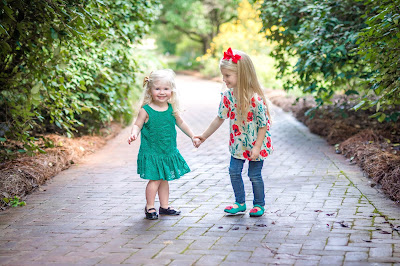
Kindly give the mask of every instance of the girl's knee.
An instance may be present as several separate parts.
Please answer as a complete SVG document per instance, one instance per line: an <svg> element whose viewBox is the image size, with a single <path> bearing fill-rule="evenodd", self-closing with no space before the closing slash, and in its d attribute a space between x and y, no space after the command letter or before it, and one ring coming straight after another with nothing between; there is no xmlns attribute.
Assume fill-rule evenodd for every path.
<svg viewBox="0 0 400 266"><path fill-rule="evenodd" d="M249 169L248 174L249 178L251 182L263 182L262 174L261 173L261 169Z"/></svg>
<svg viewBox="0 0 400 266"><path fill-rule="evenodd" d="M242 170L242 168L234 167L229 167L229 174L232 178L232 176L236 177L237 176L241 176Z"/></svg>

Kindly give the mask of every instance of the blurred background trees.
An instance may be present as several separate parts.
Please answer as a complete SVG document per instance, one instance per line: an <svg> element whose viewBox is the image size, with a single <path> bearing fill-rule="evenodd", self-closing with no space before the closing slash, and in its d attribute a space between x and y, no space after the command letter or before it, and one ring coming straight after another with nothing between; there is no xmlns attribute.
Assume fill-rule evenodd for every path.
<svg viewBox="0 0 400 266"><path fill-rule="evenodd" d="M49 132L71 136L91 133L113 121L130 124L133 114L133 103L141 93L141 83L144 73L156 68L170 67L176 71L185 70L198 71L208 77L219 77L218 63L223 53L229 47L245 51L253 58L260 80L266 88L278 89L282 88L298 96L313 95L318 106L329 104L335 95L348 95L353 97L355 104L346 108L374 110L372 116L383 122L397 122L400 115L400 66L400 34L399 30L400 4L398 0L350 0L346 1L336 0L227 0L176 0L86 0L82 1L68 0L41 1L37 0L0 1L0 134L1 158L7 158L16 152L38 152L37 140Z"/></svg>

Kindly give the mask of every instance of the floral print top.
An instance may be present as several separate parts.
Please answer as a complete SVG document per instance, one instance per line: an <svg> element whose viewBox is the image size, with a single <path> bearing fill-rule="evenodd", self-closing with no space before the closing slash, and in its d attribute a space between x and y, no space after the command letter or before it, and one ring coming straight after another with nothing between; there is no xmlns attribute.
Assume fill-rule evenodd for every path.
<svg viewBox="0 0 400 266"><path fill-rule="evenodd" d="M218 112L218 116L222 119L230 119L230 132L229 149L232 156L238 159L249 159L251 150L253 147L257 139L258 129L267 125L267 131L260 151L260 155L253 161L260 161L266 159L273 152L273 148L271 140L270 127L270 121L266 113L266 106L262 98L255 94L252 98L249 112L248 112L241 126L237 116L237 107L236 100L233 96L233 90L229 89L222 93L221 100Z"/></svg>

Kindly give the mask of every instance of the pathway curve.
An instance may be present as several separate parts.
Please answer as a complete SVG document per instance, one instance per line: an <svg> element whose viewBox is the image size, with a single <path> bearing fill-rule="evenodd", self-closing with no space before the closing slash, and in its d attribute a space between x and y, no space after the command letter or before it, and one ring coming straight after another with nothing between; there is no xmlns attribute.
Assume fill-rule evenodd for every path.
<svg viewBox="0 0 400 266"><path fill-rule="evenodd" d="M97 153L89 156L82 162L61 173L27 198L27 206L9 209L0 213L0 265L34 265L53 264L106 265L119 263L137 265L145 264L164 265L259 265L273 264L296 265L335 265L400 264L400 239L398 231L391 229L400 226L400 208L396 206L376 189L370 187L357 166L349 165L343 156L335 154L332 146L328 146L322 138L310 133L308 129L290 115L275 107L275 120L272 130L275 153L266 161L263 171L266 190L266 214L260 218L250 218L248 214L236 216L224 215L223 208L234 201L227 170L230 156L228 150L228 126L227 122L206 142L197 151L184 134L178 132L178 147L193 171L180 179L170 183L172 205L180 209L183 215L175 217L162 216L159 220L151 221L144 219L144 193L146 181L140 179L136 173L136 159L139 143L128 145L126 141L130 128L126 129ZM218 107L221 84L188 76L178 76L177 83L182 90L182 97L185 109L184 118L195 132L201 133L215 116ZM245 174L245 184L248 206L252 206L252 195L250 182Z"/></svg>

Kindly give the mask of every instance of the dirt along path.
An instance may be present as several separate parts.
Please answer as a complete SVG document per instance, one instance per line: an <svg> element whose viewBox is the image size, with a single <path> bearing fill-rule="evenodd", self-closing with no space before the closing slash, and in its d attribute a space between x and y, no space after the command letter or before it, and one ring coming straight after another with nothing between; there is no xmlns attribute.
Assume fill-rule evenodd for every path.
<svg viewBox="0 0 400 266"><path fill-rule="evenodd" d="M260 218L249 218L248 210L244 215L228 216L223 211L224 207L235 202L227 170L230 156L228 150L228 121L198 149L193 148L190 140L182 133L178 131L178 147L193 171L178 180L170 182L170 200L172 205L183 212L180 216L173 217L161 216L159 220L151 221L144 219L145 191L146 181L139 178L135 171L139 141L129 146L126 142L130 129L126 128L97 153L86 157L84 161L59 174L26 199L27 207L12 208L0 213L0 265L25 265L64 264L95 265L100 264L209 265L284 264L329 265L377 263L385 264L400 263L400 209L375 188L371 188L357 166L351 165L320 137L310 133L308 129L290 115L274 107L275 115L272 130L275 153L266 160L263 170L266 192L266 214ZM220 96L221 84L189 76L177 75L177 85L182 91L182 102L186 110L183 117L195 132L201 133L216 115ZM252 206L251 184L244 173L247 206Z"/></svg>

